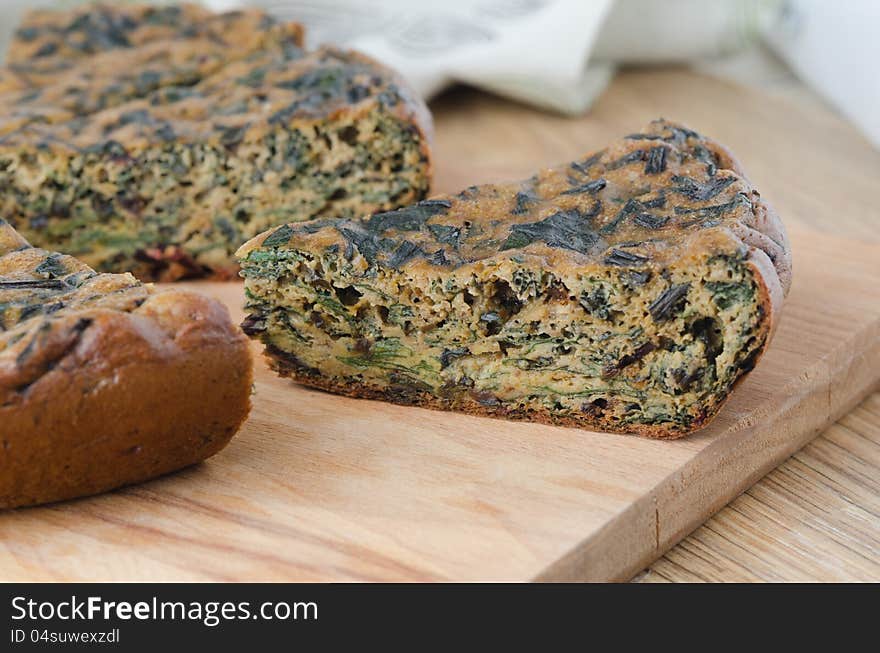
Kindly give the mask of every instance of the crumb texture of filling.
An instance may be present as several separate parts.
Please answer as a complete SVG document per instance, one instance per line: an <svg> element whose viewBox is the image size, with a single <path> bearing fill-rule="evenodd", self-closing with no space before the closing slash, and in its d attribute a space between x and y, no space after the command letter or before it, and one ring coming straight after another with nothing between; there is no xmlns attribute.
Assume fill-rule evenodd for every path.
<svg viewBox="0 0 880 653"><path fill-rule="evenodd" d="M328 48L304 52L300 25L280 23L259 10L244 10L215 14L196 6L160 7L99 5L83 9L32 12L16 32L6 67L0 71L0 213L34 245L73 254L100 272L130 271L143 281L208 276L223 278L236 274L235 248L274 225L329 216L352 218L409 204L425 197L430 185L429 141L431 128L428 110L395 74L360 54Z"/></svg>
<svg viewBox="0 0 880 653"><path fill-rule="evenodd" d="M769 337L773 305L767 287L786 289L791 264L784 232L746 180L728 165L727 154L714 143L679 125L657 120L647 128L579 161L541 172L519 184L481 186L359 219L331 218L273 228L239 250L247 300L246 333L261 340L275 369L300 381L342 393L476 413L674 438L707 424L741 376L753 368Z"/></svg>

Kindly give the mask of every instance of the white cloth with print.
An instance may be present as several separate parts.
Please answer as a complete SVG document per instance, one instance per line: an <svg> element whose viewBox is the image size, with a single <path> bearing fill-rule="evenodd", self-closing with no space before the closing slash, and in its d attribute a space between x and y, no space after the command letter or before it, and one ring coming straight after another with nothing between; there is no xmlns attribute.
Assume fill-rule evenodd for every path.
<svg viewBox="0 0 880 653"><path fill-rule="evenodd" d="M426 99L455 82L473 85L520 101L571 114L582 113L608 84L618 63L683 61L734 51L754 37L778 10L778 0L675 0L660 2L652 0L446 0L442 2L420 2L409 0L251 0L244 3L265 8L277 16L305 23L309 47L332 42L364 51L400 71ZM235 0L213 0L213 6L226 8L243 4Z"/></svg>

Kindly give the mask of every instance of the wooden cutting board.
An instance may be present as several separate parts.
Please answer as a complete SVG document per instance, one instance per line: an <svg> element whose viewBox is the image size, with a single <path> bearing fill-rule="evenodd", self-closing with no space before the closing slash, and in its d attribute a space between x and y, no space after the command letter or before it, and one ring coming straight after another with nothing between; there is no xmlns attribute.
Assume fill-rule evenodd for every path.
<svg viewBox="0 0 880 653"><path fill-rule="evenodd" d="M684 440L669 442L465 416L332 396L277 378L259 362L252 416L228 448L206 463L143 485L94 498L0 514L0 580L616 580L629 578L856 403L880 380L880 247L860 235L880 228L880 156L826 108L763 95L686 72L644 71L623 74L588 116L578 119L559 118L472 92L457 92L437 102L437 190L456 190L469 184L528 175L535 167L579 156L657 116L681 120L729 145L740 156L758 189L775 204L788 225L794 252L794 282L777 335L763 360L708 429ZM240 284L193 284L228 303L239 320Z"/></svg>

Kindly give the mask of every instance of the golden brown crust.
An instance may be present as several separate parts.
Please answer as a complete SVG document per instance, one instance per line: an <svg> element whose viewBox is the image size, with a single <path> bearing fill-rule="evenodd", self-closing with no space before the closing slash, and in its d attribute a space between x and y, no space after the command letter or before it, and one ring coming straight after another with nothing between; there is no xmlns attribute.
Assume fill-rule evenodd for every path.
<svg viewBox="0 0 880 653"><path fill-rule="evenodd" d="M759 302L765 313L766 333L765 342L769 342L776 330L784 301L790 289L792 269L790 248L784 227L778 216L760 197L757 191L752 192L755 221L753 225L732 225L731 230L749 248L748 261L757 284L760 298ZM763 355L766 345L760 348L755 364Z"/></svg>
<svg viewBox="0 0 880 653"><path fill-rule="evenodd" d="M126 275L101 275L91 278L89 288L107 287L112 296L90 303L88 298L69 300L70 292L57 302L71 301L54 313L26 318L14 323L0 337L0 509L25 506L88 495L152 478L204 460L224 447L246 418L250 407L252 363L246 337L231 321L227 309L216 300L176 289L160 291L140 285ZM28 247L8 226L0 224L0 261L15 263L14 267L0 265L0 280L8 284L35 278L25 265L45 258L48 253ZM13 302L21 300L20 291L6 290ZM73 262L50 256L49 260L73 266ZM115 300L109 287L117 287Z"/></svg>
<svg viewBox="0 0 880 653"><path fill-rule="evenodd" d="M22 391L16 391L8 360L0 362L0 423L4 424L0 457L0 508L18 507L89 495L152 478L204 460L224 447L242 424L249 411L252 366L244 335L232 327L225 307L198 295L176 291L156 294L140 315L98 311L87 315L94 320L86 335L54 368Z"/></svg>
<svg viewBox="0 0 880 653"><path fill-rule="evenodd" d="M47 71L69 68L75 61L103 52L112 51L118 55L134 47L157 41L170 39L199 29L214 16L210 11L194 3L186 3L168 7L157 7L146 4L126 4L95 2L64 10L44 8L30 10L23 18L14 35L7 54L7 63L12 66ZM248 11L252 14L258 14L253 10Z"/></svg>
<svg viewBox="0 0 880 653"><path fill-rule="evenodd" d="M759 248L765 252L771 261L782 291L779 307L781 307L781 299L787 295L791 285L792 263L790 245L783 222L778 215L760 195L755 189L750 192L752 203L752 221L748 220L748 215L744 216L746 225L749 229L734 230L747 246ZM710 138L703 136L703 142L718 159L720 168L731 170L751 184L742 166L733 154L724 146ZM688 129L686 125L675 123L680 128ZM763 270L763 274L767 274L769 270Z"/></svg>

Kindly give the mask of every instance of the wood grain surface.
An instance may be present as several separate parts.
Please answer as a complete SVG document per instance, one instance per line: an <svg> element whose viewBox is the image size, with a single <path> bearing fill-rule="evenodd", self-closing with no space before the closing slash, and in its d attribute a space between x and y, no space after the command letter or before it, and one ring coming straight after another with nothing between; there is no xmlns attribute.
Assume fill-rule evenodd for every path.
<svg viewBox="0 0 880 653"><path fill-rule="evenodd" d="M877 582L880 578L880 393L874 393L863 403L744 493L636 578L640 582L717 582L792 581Z"/></svg>
<svg viewBox="0 0 880 653"><path fill-rule="evenodd" d="M464 416L337 397L296 386L259 367L253 416L228 448L207 463L143 485L94 498L0 515L0 580L624 580L634 575L865 397L880 377L880 248L871 237L879 223L876 199L880 157L826 108L768 97L691 73L654 71L622 75L587 117L564 119L470 92L456 92L437 102L437 191L530 174L534 168L581 155L659 115L683 121L729 145L739 155L755 184L787 220L794 248L795 281L776 337L766 356L711 427L688 439L668 442ZM878 401L873 398L727 508L734 517L717 516L639 579L818 579L844 576L876 580L878 431L867 437L845 424L877 423ZM239 315L240 285L198 284L200 290L222 297ZM827 539L829 523L839 533Z"/></svg>

